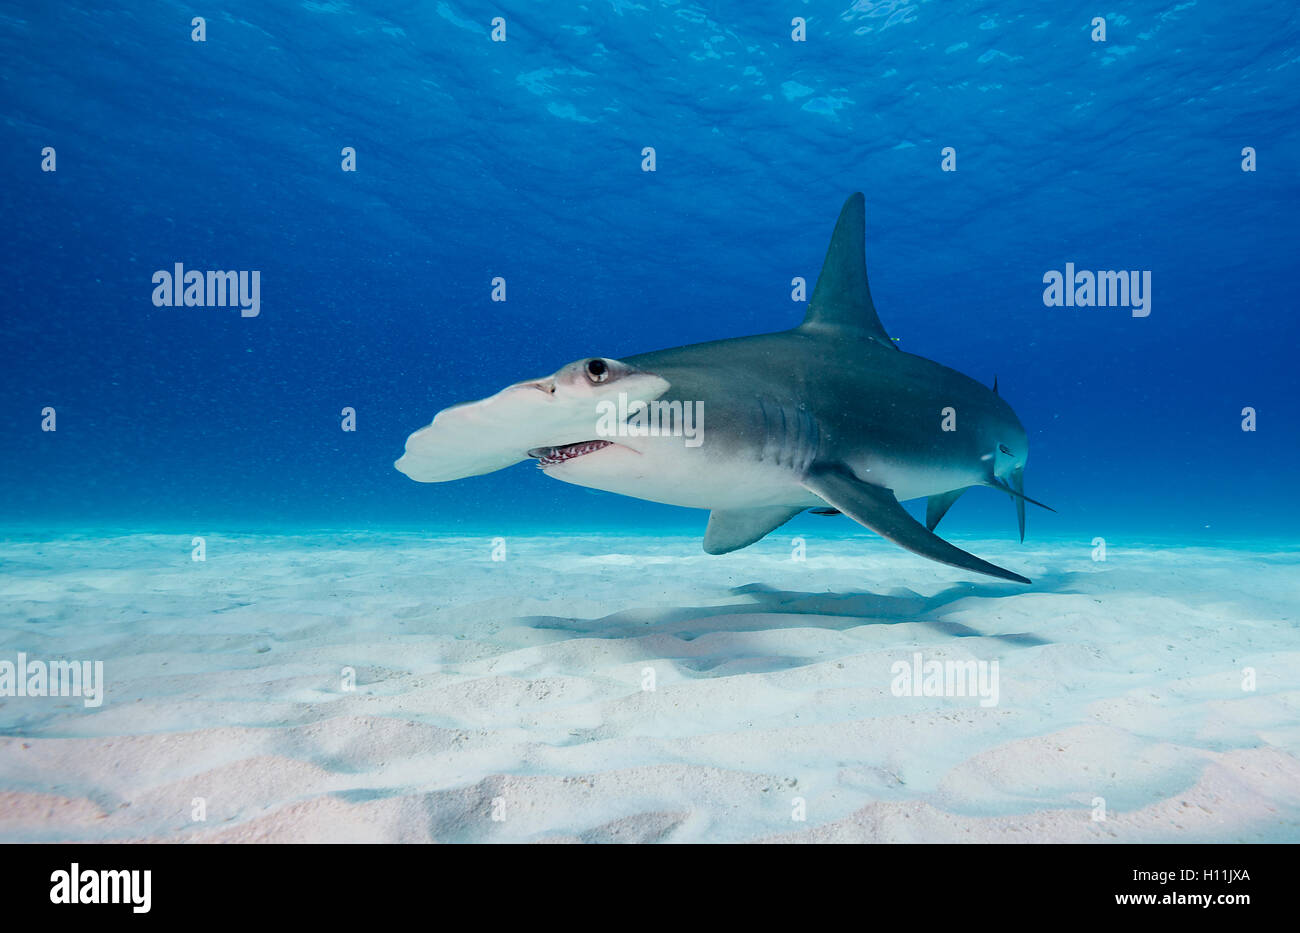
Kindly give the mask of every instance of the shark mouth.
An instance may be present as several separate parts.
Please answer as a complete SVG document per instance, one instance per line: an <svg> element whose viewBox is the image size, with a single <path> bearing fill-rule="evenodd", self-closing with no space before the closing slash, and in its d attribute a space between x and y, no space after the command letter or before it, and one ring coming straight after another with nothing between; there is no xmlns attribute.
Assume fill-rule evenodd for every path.
<svg viewBox="0 0 1300 933"><path fill-rule="evenodd" d="M612 446L612 442L601 440L592 440L556 447L544 447L534 448L528 451L528 456L539 460L539 466L543 468L566 462L607 447Z"/></svg>

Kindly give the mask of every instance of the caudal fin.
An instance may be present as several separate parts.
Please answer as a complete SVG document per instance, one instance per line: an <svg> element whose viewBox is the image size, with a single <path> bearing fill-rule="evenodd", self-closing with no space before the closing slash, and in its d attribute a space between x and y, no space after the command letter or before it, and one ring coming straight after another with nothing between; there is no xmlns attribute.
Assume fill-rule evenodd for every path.
<svg viewBox="0 0 1300 933"><path fill-rule="evenodd" d="M1025 495L1023 491L1023 468L1019 468L1012 471L1009 482L1005 482L996 477L989 480L988 485L1007 493L1012 498L1016 505L1020 539L1023 543L1025 531L1025 503L1027 502L1055 513L1058 510Z"/></svg>

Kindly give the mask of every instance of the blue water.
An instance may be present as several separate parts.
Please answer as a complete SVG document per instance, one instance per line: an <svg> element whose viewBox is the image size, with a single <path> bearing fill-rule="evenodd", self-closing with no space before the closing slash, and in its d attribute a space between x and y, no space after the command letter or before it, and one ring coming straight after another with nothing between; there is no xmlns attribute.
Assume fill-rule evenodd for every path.
<svg viewBox="0 0 1300 933"><path fill-rule="evenodd" d="M407 436L441 409L589 355L613 356L795 326L805 307L789 300L792 276L816 277L839 206L855 189L867 194L867 267L880 316L901 347L999 385L1031 435L1026 490L1060 510L1029 515L1033 535L1168 535L1196 542L1291 534L1297 522L1296 209L1300 202L1300 13L1293 4L1125 3L1118 14L1091 3L794 3L774 14L760 4L307 2L298 4L24 3L0 6L0 200L4 221L0 520L46 527L337 527L703 529L704 514L595 493L546 479L529 465L445 486L416 485L391 468ZM1072 261L1078 268L1151 270L1151 316L1137 319L1121 308L1045 308L1042 275ZM189 269L259 270L262 312L153 306L151 275L180 261ZM945 531L1015 533L1007 498L979 489L952 509ZM790 42L790 16L808 18L808 42ZM207 41L191 42L190 16L207 15ZM1091 18L1107 15L1107 42L1091 41ZM491 302L492 277L506 277L508 302ZM358 171L340 171L342 147L356 147ZM507 19L507 42L488 39L495 15ZM656 147L657 172L641 172L642 147ZM1258 409L1258 431L1241 431L1243 407ZM358 431L340 430L342 407L356 408ZM939 171L944 146L956 149L957 172ZM39 170L45 146L57 150L57 172ZM57 432L40 430L44 407L57 410ZM1245 146L1257 150L1258 171L1241 171Z"/></svg>

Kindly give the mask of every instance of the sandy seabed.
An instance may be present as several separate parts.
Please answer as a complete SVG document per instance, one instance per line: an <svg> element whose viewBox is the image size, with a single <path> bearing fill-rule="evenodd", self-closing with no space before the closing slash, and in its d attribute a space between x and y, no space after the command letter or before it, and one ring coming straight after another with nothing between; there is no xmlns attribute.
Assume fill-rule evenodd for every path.
<svg viewBox="0 0 1300 933"><path fill-rule="evenodd" d="M697 536L507 536L504 560L494 561L491 537L338 534L207 536L205 562L191 561L190 536L140 535L0 539L0 658L103 660L106 696L96 709L76 697L0 697L0 841L380 842L565 841L1109 842L1300 841L1300 552L1272 546L1220 548L1110 545L1106 562L1094 562L1090 542L955 541L964 548L1035 579L1030 587L980 578L910 555L868 534L807 539L806 561L794 561L788 534L722 558L703 555ZM911 665L917 653L929 661L998 661L996 706L971 696L898 696L895 664Z"/></svg>

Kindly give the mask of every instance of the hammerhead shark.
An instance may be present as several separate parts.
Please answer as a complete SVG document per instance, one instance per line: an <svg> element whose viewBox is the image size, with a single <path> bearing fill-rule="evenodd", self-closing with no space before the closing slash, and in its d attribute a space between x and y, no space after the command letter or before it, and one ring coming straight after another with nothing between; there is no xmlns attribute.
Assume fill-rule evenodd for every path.
<svg viewBox="0 0 1300 933"><path fill-rule="evenodd" d="M448 407L409 438L395 468L418 482L444 482L495 471L533 457L546 475L569 483L657 502L711 511L702 546L708 554L723 554L753 544L807 508L823 514L841 513L912 552L955 567L1027 585L1029 579L976 557L934 535L934 528L964 490L982 484L1011 495L1024 540L1025 502L1022 477L1028 449L1026 432L1010 406L991 388L933 361L902 351L883 328L870 295L865 262L865 200L855 192L843 206L803 322L793 330L702 343L618 359L592 356L566 365L551 376L515 383L487 399ZM899 502L926 496L926 524L916 521Z"/></svg>

